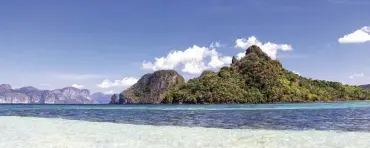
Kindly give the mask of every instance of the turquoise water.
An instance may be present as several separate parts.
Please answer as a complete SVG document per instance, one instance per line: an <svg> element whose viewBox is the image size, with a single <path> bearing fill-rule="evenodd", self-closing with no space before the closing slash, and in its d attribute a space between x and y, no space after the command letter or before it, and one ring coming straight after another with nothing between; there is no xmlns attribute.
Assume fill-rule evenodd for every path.
<svg viewBox="0 0 370 148"><path fill-rule="evenodd" d="M15 109L27 110L28 109L106 109L111 110L115 109L126 110L132 109L133 110L190 110L269 110L274 109L272 110L283 109L329 109L352 108L363 108L370 107L370 101L352 101L350 102L345 102L323 103L297 103L275 104L228 104L206 105L147 105L143 104L133 105L135 104L129 105L53 105L49 104L47 105L29 104L25 105L21 104L0 104L0 110Z"/></svg>
<svg viewBox="0 0 370 148"><path fill-rule="evenodd" d="M370 148L370 102L362 101L356 102L318 103L288 104L246 104L240 105L236 104L226 105L9 105L0 105L0 148L24 147L31 148L72 148L76 147L83 148L122 148L236 148L355 148Z"/></svg>
<svg viewBox="0 0 370 148"><path fill-rule="evenodd" d="M363 131L370 132L370 102L364 101L359 101L355 102L319 103L283 104L242 104L214 105L0 105L0 116L42 117L43 118L58 118L96 122L108 122L126 124L166 126L201 127L231 129L260 129L283 130L325 130L348 131Z"/></svg>

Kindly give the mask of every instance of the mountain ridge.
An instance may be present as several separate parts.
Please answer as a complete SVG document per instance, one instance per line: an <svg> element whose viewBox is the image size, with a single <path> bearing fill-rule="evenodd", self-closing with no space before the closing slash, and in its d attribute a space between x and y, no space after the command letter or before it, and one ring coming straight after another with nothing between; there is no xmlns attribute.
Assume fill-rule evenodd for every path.
<svg viewBox="0 0 370 148"><path fill-rule="evenodd" d="M100 104L102 101L104 105L108 101L104 101L101 97L103 96L96 96L93 94L90 95L90 91L86 89L80 89L72 87L67 87L59 89L49 90L41 90L32 86L28 86L15 89L12 89L11 85L7 84L2 84L0 87L0 104L5 104L3 103L10 104ZM106 95L104 100L109 100L109 96Z"/></svg>

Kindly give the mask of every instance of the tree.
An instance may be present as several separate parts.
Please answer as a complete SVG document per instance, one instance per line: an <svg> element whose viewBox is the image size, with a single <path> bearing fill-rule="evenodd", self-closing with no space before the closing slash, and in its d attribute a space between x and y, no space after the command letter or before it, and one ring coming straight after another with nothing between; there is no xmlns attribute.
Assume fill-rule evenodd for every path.
<svg viewBox="0 0 370 148"><path fill-rule="evenodd" d="M356 100L370 100L370 91L354 86L344 85L340 83L321 80L314 80L300 76L283 68L280 62L272 59L257 46L252 46L247 49L246 54L242 59L238 60L233 56L231 67L222 67L219 72L215 72L208 70L205 71L197 78L192 79L179 87L174 88L167 93L166 97L162 103L170 103L179 104L183 103L190 104L212 104L235 103L265 103L288 102L306 102L333 101Z"/></svg>

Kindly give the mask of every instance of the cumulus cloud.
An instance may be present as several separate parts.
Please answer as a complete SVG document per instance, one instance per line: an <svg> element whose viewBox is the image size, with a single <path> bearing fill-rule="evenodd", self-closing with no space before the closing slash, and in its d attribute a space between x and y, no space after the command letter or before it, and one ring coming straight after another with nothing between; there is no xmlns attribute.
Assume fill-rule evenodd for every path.
<svg viewBox="0 0 370 148"><path fill-rule="evenodd" d="M260 47L265 53L273 59L276 59L277 55L277 53L279 50L284 51L288 51L292 50L292 46L288 44L280 44L268 42L267 43L263 43L256 38L255 36L252 36L247 39L243 38L237 39L235 42L235 46L236 48L240 48L244 50L248 48L248 47L252 45L256 45ZM237 54L237 58L239 59L245 56L245 52Z"/></svg>
<svg viewBox="0 0 370 148"><path fill-rule="evenodd" d="M353 79L360 78L366 76L362 73L355 73L357 74L353 74L349 76L349 79Z"/></svg>
<svg viewBox="0 0 370 148"><path fill-rule="evenodd" d="M210 48L214 49L215 48L219 48L223 46L225 45L223 45L219 42L213 42L210 44Z"/></svg>
<svg viewBox="0 0 370 148"><path fill-rule="evenodd" d="M84 85L77 84L73 84L72 87L80 89L84 88Z"/></svg>
<svg viewBox="0 0 370 148"><path fill-rule="evenodd" d="M107 88L118 87L122 87L126 88L129 87L134 84L138 81L138 79L131 77L127 77L120 80L116 80L112 81L108 79L103 80L100 84L97 84L97 87L102 88Z"/></svg>
<svg viewBox="0 0 370 148"><path fill-rule="evenodd" d="M180 68L183 72L193 74L200 74L203 70L208 69L219 68L227 64L230 64L232 58L228 56L224 56L216 51L215 47L219 47L222 45L218 43L213 43L212 47L202 47L195 45L184 50L175 50L168 53L166 57L155 58L154 62L149 61L145 61L141 64L143 69L149 69L153 71L163 69L173 69Z"/></svg>
<svg viewBox="0 0 370 148"><path fill-rule="evenodd" d="M366 26L359 29L338 39L338 42L342 44L349 43L364 43L370 41L370 26Z"/></svg>

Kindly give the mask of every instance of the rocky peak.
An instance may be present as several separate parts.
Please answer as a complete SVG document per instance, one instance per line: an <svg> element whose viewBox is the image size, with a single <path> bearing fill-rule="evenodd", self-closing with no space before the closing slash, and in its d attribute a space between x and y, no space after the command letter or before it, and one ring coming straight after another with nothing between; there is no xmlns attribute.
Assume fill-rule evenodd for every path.
<svg viewBox="0 0 370 148"><path fill-rule="evenodd" d="M234 56L232 58L232 64L234 64L238 62L237 58Z"/></svg>
<svg viewBox="0 0 370 148"><path fill-rule="evenodd" d="M7 84L3 84L1 85L0 86L0 93L4 92L8 92L12 90L12 89L11 85Z"/></svg>
<svg viewBox="0 0 370 148"><path fill-rule="evenodd" d="M117 95L115 94L113 94L109 103L110 104L119 104L119 99Z"/></svg>
<svg viewBox="0 0 370 148"><path fill-rule="evenodd" d="M38 91L40 90L36 88L31 86L27 86L29 87L23 87L16 90L18 90L24 92Z"/></svg>
<svg viewBox="0 0 370 148"><path fill-rule="evenodd" d="M170 89L179 85L185 83L185 82L184 78L175 71L173 70L160 70L158 71L157 71L152 74L147 74L141 77L138 82L131 87L124 91L123 90L123 95L128 103L137 103L156 104L160 103L164 98L166 94Z"/></svg>
<svg viewBox="0 0 370 148"><path fill-rule="evenodd" d="M263 51L259 46L253 45L249 47L246 51L246 56L247 56L253 53L257 55L258 57L262 57L266 59L271 60L271 58L264 52Z"/></svg>
<svg viewBox="0 0 370 148"><path fill-rule="evenodd" d="M65 88L53 90L53 92L65 94L71 94L71 95L75 94L79 94L90 95L90 91L86 89L80 89L73 87L65 87Z"/></svg>

